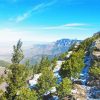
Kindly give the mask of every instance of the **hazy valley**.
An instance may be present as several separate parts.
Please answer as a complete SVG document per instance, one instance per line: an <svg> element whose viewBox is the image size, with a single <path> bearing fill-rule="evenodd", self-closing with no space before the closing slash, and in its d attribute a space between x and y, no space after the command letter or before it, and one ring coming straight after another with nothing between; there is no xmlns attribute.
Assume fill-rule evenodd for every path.
<svg viewBox="0 0 100 100"><path fill-rule="evenodd" d="M50 59L57 56L57 57L62 53L67 52L67 51L70 47L72 45L77 42L79 42L82 40L76 40L72 39L74 40L68 39L63 39L59 40L55 41L57 42L45 43L35 43L35 44L31 41L25 42L27 41L23 41L23 45L22 49L23 47L24 56L25 56L22 62L24 62L29 59L31 64L33 64L39 61L40 61L41 57L44 56L48 56ZM12 43L13 42L7 42L9 43L4 42L6 43L1 43L5 45L2 46L1 44L0 55L0 60L5 60L3 61L11 62L12 51L14 43L16 44L16 42Z"/></svg>

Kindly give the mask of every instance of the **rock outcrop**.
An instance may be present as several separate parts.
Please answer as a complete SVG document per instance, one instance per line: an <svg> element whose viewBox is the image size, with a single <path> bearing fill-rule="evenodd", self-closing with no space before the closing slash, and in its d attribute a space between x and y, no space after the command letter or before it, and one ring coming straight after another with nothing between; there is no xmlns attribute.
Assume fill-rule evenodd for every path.
<svg viewBox="0 0 100 100"><path fill-rule="evenodd" d="M93 59L98 60L100 61L100 38L98 39L94 42L94 49L92 53Z"/></svg>
<svg viewBox="0 0 100 100"><path fill-rule="evenodd" d="M75 84L74 87L73 91L72 89L72 94L75 99L76 100L86 100L86 92L85 88L81 85Z"/></svg>

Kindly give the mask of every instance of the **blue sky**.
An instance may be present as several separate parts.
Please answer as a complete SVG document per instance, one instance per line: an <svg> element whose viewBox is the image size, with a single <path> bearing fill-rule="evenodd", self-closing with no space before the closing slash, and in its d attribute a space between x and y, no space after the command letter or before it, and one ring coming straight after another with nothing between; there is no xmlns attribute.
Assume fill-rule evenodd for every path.
<svg viewBox="0 0 100 100"><path fill-rule="evenodd" d="M62 38L79 39L84 39L88 37L94 35L92 34L100 30L100 0L0 0L0 41L15 41L19 39L21 39L24 41L31 41L44 42L48 42L55 41Z"/></svg>

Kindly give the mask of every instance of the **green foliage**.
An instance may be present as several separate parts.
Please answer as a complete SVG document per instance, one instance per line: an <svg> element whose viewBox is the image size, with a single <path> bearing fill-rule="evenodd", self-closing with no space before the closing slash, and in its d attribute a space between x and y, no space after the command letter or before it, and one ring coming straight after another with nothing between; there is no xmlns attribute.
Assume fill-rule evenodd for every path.
<svg viewBox="0 0 100 100"><path fill-rule="evenodd" d="M0 84L5 81L3 80L6 79L2 76L0 76Z"/></svg>
<svg viewBox="0 0 100 100"><path fill-rule="evenodd" d="M71 58L65 61L65 63L63 63L61 68L60 71L60 75L63 77L69 77L67 78L75 77L79 77L79 74L84 66L84 59L83 61L84 57L84 51L82 50L77 51L79 52L75 52L73 53Z"/></svg>
<svg viewBox="0 0 100 100"><path fill-rule="evenodd" d="M42 57L41 62L40 60L39 66L38 73L41 73L42 69L44 69L46 67L50 67L50 62L48 58L46 57Z"/></svg>
<svg viewBox="0 0 100 100"><path fill-rule="evenodd" d="M17 64L19 64L22 59L24 58L23 51L21 50L22 42L19 40L16 46L14 44L13 48L14 54L13 52L12 60L11 58L12 63Z"/></svg>
<svg viewBox="0 0 100 100"><path fill-rule="evenodd" d="M72 84L71 80L67 78L64 78L62 82L58 85L57 90L58 95L60 99L61 99L71 94Z"/></svg>
<svg viewBox="0 0 100 100"><path fill-rule="evenodd" d="M67 54L67 52L63 53L59 56L58 60L59 59L60 60L64 60Z"/></svg>
<svg viewBox="0 0 100 100"><path fill-rule="evenodd" d="M7 98L6 98L4 93L1 89L0 92L0 100L7 100Z"/></svg>
<svg viewBox="0 0 100 100"><path fill-rule="evenodd" d="M41 71L39 71L39 66L40 65L36 64L32 67L33 74L37 74Z"/></svg>
<svg viewBox="0 0 100 100"><path fill-rule="evenodd" d="M90 75L95 78L99 78L100 74L100 62L95 60L94 62L93 60L93 63L89 71Z"/></svg>
<svg viewBox="0 0 100 100"><path fill-rule="evenodd" d="M33 68L29 66L31 66L29 60L24 64L26 65L19 64L23 58L24 57L23 52L21 49L22 44L23 43L19 40L16 46L14 44L13 49L13 53L11 61L12 61L12 65L10 67L9 65L9 70L8 77L6 81L8 85L8 86L5 93L4 94L1 90L0 93L0 100L39 100L43 99L43 94L47 92L53 88L51 87L56 87L56 79L52 70L53 70L56 65L57 58L55 58L50 62L48 58L47 57L43 57L40 62L40 63L33 66ZM100 37L100 31L99 33L94 35L93 37L89 38L85 39L87 40L82 41L78 49L76 50L74 50L74 48L75 44L73 44L69 50L73 51L73 53L71 57L63 63L61 68L60 71L60 75L62 76L63 80L59 85L58 83L57 89L57 93L60 99L61 99L71 94L72 84L71 80L69 79L72 77L77 78L75 77L79 77L79 75L84 65L84 59L85 51L89 51L90 54L91 45L94 40ZM31 72L31 74L37 73L41 73L41 75L38 80L37 89L37 94L35 90L30 90L27 85L26 80L29 74L29 69ZM98 78L100 75L100 66L94 66L99 64L98 63L95 63L90 69L89 73L94 77ZM59 58L60 60L64 60L67 54L67 52L66 52L62 54L61 54ZM0 78L0 82L2 82L2 78ZM3 66L7 66L5 65L3 64ZM0 62L1 64L3 63L1 62Z"/></svg>
<svg viewBox="0 0 100 100"><path fill-rule="evenodd" d="M64 64L63 62L61 69L60 70L60 75L64 78L65 77L69 77L69 79L72 75L71 71L72 73L71 66L71 60L67 60L67 62L66 60Z"/></svg>
<svg viewBox="0 0 100 100"><path fill-rule="evenodd" d="M31 90L28 88L23 87L18 90L16 95L11 98L6 98L6 95L5 94L1 92L2 94L0 98L2 98L0 100L37 100L38 98L36 91L32 90Z"/></svg>
<svg viewBox="0 0 100 100"><path fill-rule="evenodd" d="M53 58L51 62L52 66L51 65L52 69L53 70L56 65L57 60L58 60L56 56L55 58Z"/></svg>
<svg viewBox="0 0 100 100"><path fill-rule="evenodd" d="M13 98L14 97L15 97L19 89L20 89L24 86L26 86L26 79L28 75L26 67L24 65L16 64L12 64L10 67L10 71L8 75L7 83L10 85L7 87L6 98L8 98L8 100L12 100Z"/></svg>
<svg viewBox="0 0 100 100"><path fill-rule="evenodd" d="M76 42L72 44L68 50L69 51L73 51L74 47L75 49Z"/></svg>
<svg viewBox="0 0 100 100"><path fill-rule="evenodd" d="M56 80L54 76L53 72L49 67L45 67L42 71L42 75L40 77L38 81L37 88L38 86L38 92L41 99L43 97L41 96L49 90L56 85Z"/></svg>
<svg viewBox="0 0 100 100"><path fill-rule="evenodd" d="M11 71L8 75L9 78L11 78L10 81L15 82L13 83L17 85L20 84L18 87L22 86L20 85L24 85L24 84L26 80L27 74L28 76L27 69L24 65L18 64L12 64L10 67L10 71ZM19 83L18 84L18 82L19 82ZM23 84L21 84L21 83L22 83Z"/></svg>
<svg viewBox="0 0 100 100"><path fill-rule="evenodd" d="M98 33L95 33L92 37L88 38L81 42L80 48L84 50L85 52L86 50L89 51L89 49L92 44L96 39L100 38L100 32L96 32Z"/></svg>
<svg viewBox="0 0 100 100"><path fill-rule="evenodd" d="M99 33L90 38L88 38L81 42L81 43L77 51L74 51L71 57L66 61L64 62L66 63L63 63L61 68L60 71L60 75L63 77L70 77L68 78L74 77L78 77L79 75L79 74L84 66L84 59L85 51L88 51L88 54L90 54L91 50L90 48L93 42L94 41L98 38L100 38L100 31ZM68 50L72 50L73 52L74 47L74 43L71 48Z"/></svg>
<svg viewBox="0 0 100 100"><path fill-rule="evenodd" d="M36 74L41 73L42 69L44 69L46 67L50 67L51 63L47 57L42 57L42 58L39 64L36 64L32 66L33 75L34 74Z"/></svg>
<svg viewBox="0 0 100 100"><path fill-rule="evenodd" d="M86 39L82 42L81 43L80 48L84 50L84 51L88 50L88 49L91 45L93 41L93 39L92 38L88 38Z"/></svg>
<svg viewBox="0 0 100 100"><path fill-rule="evenodd" d="M100 75L100 67L91 66L93 67L90 69L90 74L95 77L99 77Z"/></svg>
<svg viewBox="0 0 100 100"><path fill-rule="evenodd" d="M37 100L38 99L37 94L34 90L31 90L27 88L21 88L21 90L19 90L16 97L15 96L15 100Z"/></svg>
<svg viewBox="0 0 100 100"><path fill-rule="evenodd" d="M20 40L17 44L17 46L14 46L14 51L12 59L12 63L13 63L9 68L9 70L8 77L6 81L8 85L8 86L5 93L3 94L2 99L3 100L31 100L28 98L35 98L36 96L35 92L33 90L33 96L32 93L27 87L26 89L27 85L26 80L28 75L28 71L26 66L19 64L19 63L22 59L23 58L23 54L21 49L22 43ZM38 98L34 99L35 100Z"/></svg>
<svg viewBox="0 0 100 100"><path fill-rule="evenodd" d="M95 78L99 78L100 74L100 61L99 60L95 60L91 62L93 63L89 71L90 75L94 77ZM98 32L94 34L92 38L92 41L94 41L99 38L100 38L100 32ZM93 52L94 51L98 51L98 50L95 46L91 51L92 54ZM90 47L90 49L91 49L91 48Z"/></svg>
<svg viewBox="0 0 100 100"><path fill-rule="evenodd" d="M30 66L31 68L30 62L31 61L27 60L26 59L25 66L29 68Z"/></svg>
<svg viewBox="0 0 100 100"><path fill-rule="evenodd" d="M29 78L32 74L33 76L33 65L31 65L29 59L25 61L25 64L24 64L27 70Z"/></svg>

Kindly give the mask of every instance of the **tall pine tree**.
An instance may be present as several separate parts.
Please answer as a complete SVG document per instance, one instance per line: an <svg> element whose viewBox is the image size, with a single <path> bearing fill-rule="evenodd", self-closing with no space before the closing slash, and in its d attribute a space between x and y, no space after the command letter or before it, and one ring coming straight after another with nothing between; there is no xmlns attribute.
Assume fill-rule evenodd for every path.
<svg viewBox="0 0 100 100"><path fill-rule="evenodd" d="M16 46L14 44L13 49L13 55L11 61L12 59L12 64L9 68L9 70L7 82L8 86L4 96L3 96L2 100L33 100L29 98L34 98L34 100L37 100L35 91L28 90L30 89L28 87L26 81L28 74L26 66L25 66L21 64L20 63L24 56L21 48L22 46L22 42L19 40ZM32 94L33 92L33 96Z"/></svg>

